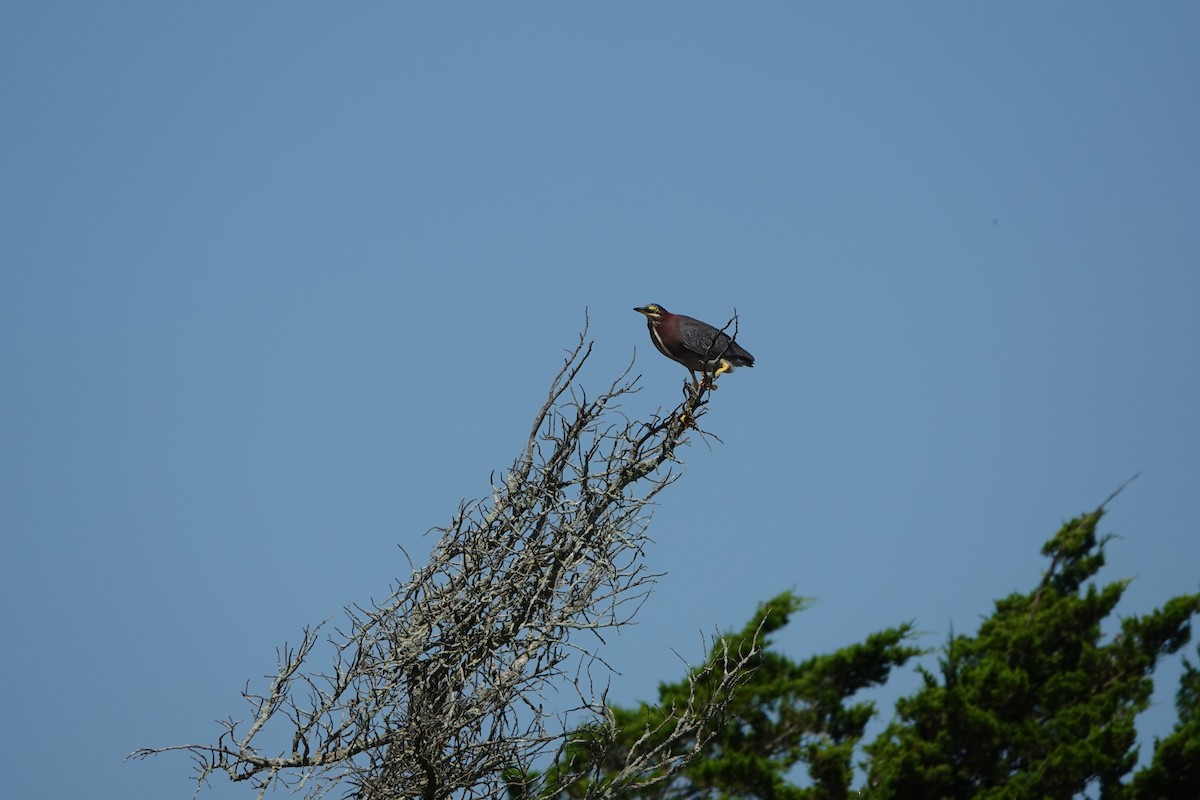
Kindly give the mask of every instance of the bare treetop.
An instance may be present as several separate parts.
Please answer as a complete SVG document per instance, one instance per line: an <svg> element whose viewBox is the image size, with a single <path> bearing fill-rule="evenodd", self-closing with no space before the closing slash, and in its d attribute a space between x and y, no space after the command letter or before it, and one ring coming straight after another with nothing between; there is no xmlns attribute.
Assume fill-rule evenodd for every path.
<svg viewBox="0 0 1200 800"><path fill-rule="evenodd" d="M427 559L383 601L346 607L344 620L323 637L333 663L321 672L310 663L325 651L317 628L305 630L299 645L279 649L277 672L264 692L243 691L251 710L246 720L226 719L216 743L140 749L133 758L182 749L191 754L197 768L197 792L215 772L256 786L260 797L276 786L317 798L334 790L358 798L496 797L529 774L538 761L562 752L573 731L586 725L590 741L603 743L610 724L604 697L607 676L597 676L604 631L630 623L657 576L643 562L651 500L679 476L668 464L704 414L711 381L685 390L683 402L672 413L642 422L629 420L620 411L621 400L639 389L628 368L599 395L590 399L577 378L593 349L585 330L554 379L524 447L511 469L493 482L491 498L462 504ZM669 743L648 735L645 746L624 754L626 769L613 780L588 785L588 795L599 797L669 776L673 765L661 761L679 740L703 741L703 731L744 676L754 652L724 653L696 676L706 687L672 717ZM521 791L535 797L538 788L530 782Z"/></svg>

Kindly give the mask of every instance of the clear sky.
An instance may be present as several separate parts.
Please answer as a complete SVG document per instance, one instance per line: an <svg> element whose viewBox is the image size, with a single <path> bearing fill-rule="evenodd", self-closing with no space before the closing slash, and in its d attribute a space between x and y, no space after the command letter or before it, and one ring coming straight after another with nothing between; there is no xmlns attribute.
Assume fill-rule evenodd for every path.
<svg viewBox="0 0 1200 800"><path fill-rule="evenodd" d="M635 626L610 642L614 701L651 698L715 628L741 627L759 601L788 588L817 599L777 640L796 659L858 641L874 630L915 619L929 648L974 627L998 597L1034 586L1044 565L1038 550L1064 519L1091 508L1138 471L1103 525L1117 534L1103 578L1136 577L1120 612L1141 613L1200 584L1200 534L1193 505L1200 487L1200 7L1193 3L928 4L728 3L586 4L12 3L0 7L0 501L5 775L7 797L190 797L185 757L122 764L136 746L213 740L217 718L244 713L238 691L274 669L275 647L348 604L382 596L408 571L396 545L423 556L460 499L486 493L489 473L512 462L549 380L589 312L597 349L584 383L599 390L636 354L645 389L625 410L636 416L676 401L685 370L655 353L634 306L652 302L720 324L737 308L741 339L759 365L725 378L705 422L725 443L688 449L686 477L659 497L647 567L665 573ZM1178 662L1166 667L1143 731L1166 731ZM916 682L906 668L879 697L883 705ZM244 797L247 790L218 778L210 797Z"/></svg>

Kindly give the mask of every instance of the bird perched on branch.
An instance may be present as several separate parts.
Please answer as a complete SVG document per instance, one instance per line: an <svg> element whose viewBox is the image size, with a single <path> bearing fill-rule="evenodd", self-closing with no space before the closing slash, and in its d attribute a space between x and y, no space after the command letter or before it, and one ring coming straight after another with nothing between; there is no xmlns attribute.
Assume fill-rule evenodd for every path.
<svg viewBox="0 0 1200 800"><path fill-rule="evenodd" d="M724 331L692 317L670 313L660 305L654 303L632 309L646 316L650 336L655 346L661 353L686 367L689 371L696 386L700 386L696 373L702 373L708 381L725 372L731 371L736 367L753 367L755 358Z"/></svg>

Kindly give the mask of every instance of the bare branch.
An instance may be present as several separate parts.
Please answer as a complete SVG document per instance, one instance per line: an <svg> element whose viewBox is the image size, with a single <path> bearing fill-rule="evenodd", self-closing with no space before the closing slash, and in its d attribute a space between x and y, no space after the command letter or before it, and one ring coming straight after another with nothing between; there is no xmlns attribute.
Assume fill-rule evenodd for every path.
<svg viewBox="0 0 1200 800"><path fill-rule="evenodd" d="M262 795L276 786L317 798L337 787L356 799L494 797L514 774L527 774L535 761L552 757L568 738L579 713L592 718L600 731L612 724L591 672L605 666L597 651L606 630L630 623L657 578L643 562L652 499L679 476L669 463L704 413L710 386L691 391L671 414L633 422L620 413L620 401L639 390L631 365L595 398L590 398L577 380L593 349L585 331L567 354L513 467L492 482L491 499L463 503L440 535L427 561L381 601L346 607L343 621L325 635L332 665L319 672L312 665L319 629L304 630L300 645L280 648L276 673L263 693L242 692L251 710L247 721L227 719L215 743L139 749L130 758L184 750L194 758L198 790L214 772L252 784ZM670 719L670 730L632 751L618 782L632 787L663 779L673 771L672 745L684 738L699 741L714 716L745 675L752 653L732 653L726 648L694 677L692 698ZM574 708L560 709L561 689L573 687L578 698Z"/></svg>

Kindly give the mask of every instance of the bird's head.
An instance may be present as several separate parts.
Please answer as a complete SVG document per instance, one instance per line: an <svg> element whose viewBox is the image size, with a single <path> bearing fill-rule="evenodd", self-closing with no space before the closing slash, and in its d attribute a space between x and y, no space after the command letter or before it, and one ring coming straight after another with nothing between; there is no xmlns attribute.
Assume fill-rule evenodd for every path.
<svg viewBox="0 0 1200 800"><path fill-rule="evenodd" d="M657 304L652 303L642 307L636 307L633 310L646 316L649 322L657 322L670 314L664 308Z"/></svg>

